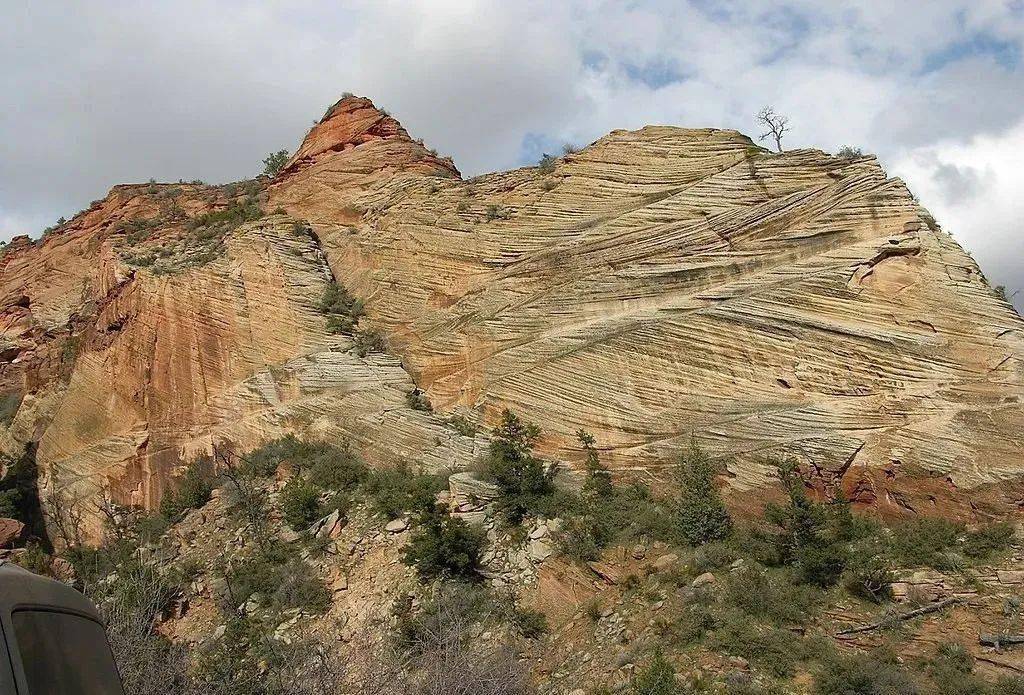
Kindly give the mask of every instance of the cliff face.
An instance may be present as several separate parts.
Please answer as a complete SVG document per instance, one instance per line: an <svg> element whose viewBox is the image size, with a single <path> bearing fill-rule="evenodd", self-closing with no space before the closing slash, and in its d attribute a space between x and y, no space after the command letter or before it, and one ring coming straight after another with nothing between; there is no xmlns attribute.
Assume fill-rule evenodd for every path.
<svg viewBox="0 0 1024 695"><path fill-rule="evenodd" d="M9 249L0 263L0 388L24 399L1 441L10 454L37 440L40 469L90 496L105 488L116 500L154 505L179 464L222 438L246 447L287 431L353 441L371 461L409 460L431 466L464 466L486 443L444 425L453 411L488 424L507 406L544 426L546 452L572 462L576 429L594 432L613 468L656 473L692 437L730 459L731 488L738 497L767 483L764 455L785 452L798 456L825 481L840 481L861 502L914 508L971 488L1010 502L1024 468L1024 321L994 296L973 260L921 209L901 181L888 178L873 158L839 159L811 149L767 154L738 132L657 127L614 132L545 169L529 168L463 181L450 161L430 152L367 100L352 97L332 107L276 178L237 186L122 186L39 243ZM367 305L361 325L386 334L392 354L357 355L349 337L329 334L317 305L332 275ZM197 217L258 204L268 213L212 238ZM437 414L408 408L405 395L416 386L426 390Z"/></svg>

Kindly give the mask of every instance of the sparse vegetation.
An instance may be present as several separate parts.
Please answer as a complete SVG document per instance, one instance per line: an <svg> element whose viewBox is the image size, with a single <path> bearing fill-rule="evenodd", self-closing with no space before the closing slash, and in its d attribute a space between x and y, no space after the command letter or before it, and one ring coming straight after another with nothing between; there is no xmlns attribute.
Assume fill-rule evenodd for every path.
<svg viewBox="0 0 1024 695"><path fill-rule="evenodd" d="M432 412L433 409L426 395L426 393L417 388L415 388L406 394L406 401L408 406L413 409L425 412Z"/></svg>
<svg viewBox="0 0 1024 695"><path fill-rule="evenodd" d="M487 221L510 219L511 213L507 208L494 204L488 204L485 210L485 217Z"/></svg>
<svg viewBox="0 0 1024 695"><path fill-rule="evenodd" d="M354 344L356 354L361 357L365 357L373 352L383 353L387 351L388 347L386 339L382 333L374 329L359 330L355 335Z"/></svg>
<svg viewBox="0 0 1024 695"><path fill-rule="evenodd" d="M789 124L789 117L777 114L771 106L766 106L758 113L756 118L759 125L765 128L765 132L759 136L759 140L763 141L769 138L774 141L777 152L782 152L782 147L781 143L784 136L790 129Z"/></svg>
<svg viewBox="0 0 1024 695"><path fill-rule="evenodd" d="M843 159L855 159L863 156L861 149L847 145L845 145L836 152L836 156Z"/></svg>
<svg viewBox="0 0 1024 695"><path fill-rule="evenodd" d="M332 333L352 333L359 319L364 313L362 301L351 296L345 288L333 279L326 286L319 307L321 312L327 315L327 330Z"/></svg>
<svg viewBox="0 0 1024 695"><path fill-rule="evenodd" d="M497 505L511 524L519 524L526 515L556 516L558 507L558 496L552 483L558 470L555 464L548 465L533 454L533 448L540 435L540 428L533 423L525 422L509 410L504 410L501 423L493 432L493 438L484 467L485 474L496 483L503 493Z"/></svg>
<svg viewBox="0 0 1024 695"><path fill-rule="evenodd" d="M189 464L184 475L176 484L175 488L165 491L161 500L160 511L163 516L169 519L175 519L187 510L200 508L209 501L213 489L212 460L204 457Z"/></svg>
<svg viewBox="0 0 1024 695"><path fill-rule="evenodd" d="M289 152L283 149L276 152L270 153L263 161L264 167L263 174L272 178L276 176L283 168L287 163L289 159Z"/></svg>
<svg viewBox="0 0 1024 695"><path fill-rule="evenodd" d="M691 544L696 545L722 540L728 537L732 529L732 522L714 482L714 469L708 456L695 443L691 443L683 455L678 468L678 475L681 492L678 511L682 533Z"/></svg>
<svg viewBox="0 0 1024 695"><path fill-rule="evenodd" d="M445 509L435 508L422 515L412 536L406 554L406 563L416 568L417 573L425 580L440 578L476 581L480 578L477 573L483 542L483 535L466 524L463 520L450 516Z"/></svg>
<svg viewBox="0 0 1024 695"><path fill-rule="evenodd" d="M538 163L538 167L541 172L545 174L553 173L558 161L558 158L550 154L544 153Z"/></svg>

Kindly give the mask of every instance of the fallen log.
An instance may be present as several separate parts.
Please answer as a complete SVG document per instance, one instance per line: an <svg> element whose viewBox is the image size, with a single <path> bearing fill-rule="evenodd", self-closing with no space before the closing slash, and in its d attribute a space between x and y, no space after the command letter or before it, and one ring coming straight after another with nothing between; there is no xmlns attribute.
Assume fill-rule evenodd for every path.
<svg viewBox="0 0 1024 695"><path fill-rule="evenodd" d="M951 597L895 616L891 618L902 622L919 616L936 612L956 603L960 600L958 597ZM861 626L840 631L834 634L837 637L842 637L857 634L874 630L883 626L889 620L885 620Z"/></svg>
<svg viewBox="0 0 1024 695"><path fill-rule="evenodd" d="M1024 644L1024 635L1014 634L979 634L979 642L981 645L994 647L998 649L1003 645L1007 645Z"/></svg>

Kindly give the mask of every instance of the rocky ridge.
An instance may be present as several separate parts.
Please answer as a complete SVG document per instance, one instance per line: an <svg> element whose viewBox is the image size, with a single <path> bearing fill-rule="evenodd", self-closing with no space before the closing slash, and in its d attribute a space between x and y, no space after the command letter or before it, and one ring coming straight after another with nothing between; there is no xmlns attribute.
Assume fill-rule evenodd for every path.
<svg viewBox="0 0 1024 695"><path fill-rule="evenodd" d="M840 483L856 501L900 514L940 506L970 517L966 493L1005 509L1015 504L1024 457L1024 321L994 295L976 264L872 157L841 159L812 149L770 154L736 131L655 127L612 133L545 168L527 168L463 180L451 162L432 152L366 99L347 96L331 108L276 177L233 186L148 184L119 187L40 241L13 243L0 260L0 388L20 401L0 441L9 457L36 441L43 484L70 486L82 494L153 507L184 462L221 440L245 449L285 432L353 442L370 462L412 461L429 467L464 468L487 441L461 433L446 424L451 413L488 425L507 406L544 425L544 453L574 464L576 429L593 432L608 463L623 475L655 476L692 437L729 462L730 493L736 505L769 482L764 456L783 452L800 457L823 484ZM317 304L333 278L365 302L361 327L384 333L390 350L359 357L351 337L327 332ZM263 211L225 232L199 218L253 208ZM407 392L423 389L435 412L408 407Z"/></svg>

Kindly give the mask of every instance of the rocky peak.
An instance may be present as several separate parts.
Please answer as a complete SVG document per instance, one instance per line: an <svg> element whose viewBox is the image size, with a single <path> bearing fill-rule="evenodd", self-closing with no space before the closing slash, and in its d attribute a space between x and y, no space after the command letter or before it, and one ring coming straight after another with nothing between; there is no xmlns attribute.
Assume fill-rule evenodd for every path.
<svg viewBox="0 0 1024 695"><path fill-rule="evenodd" d="M443 163L456 177L458 172L450 159L440 158L422 145L422 141L414 141L404 127L388 113L376 107L369 98L346 95L327 110L322 118L308 133L293 157L281 171L282 176L304 169L316 162L337 153L345 152L366 144L381 141L395 141L408 145L409 164L429 157Z"/></svg>

